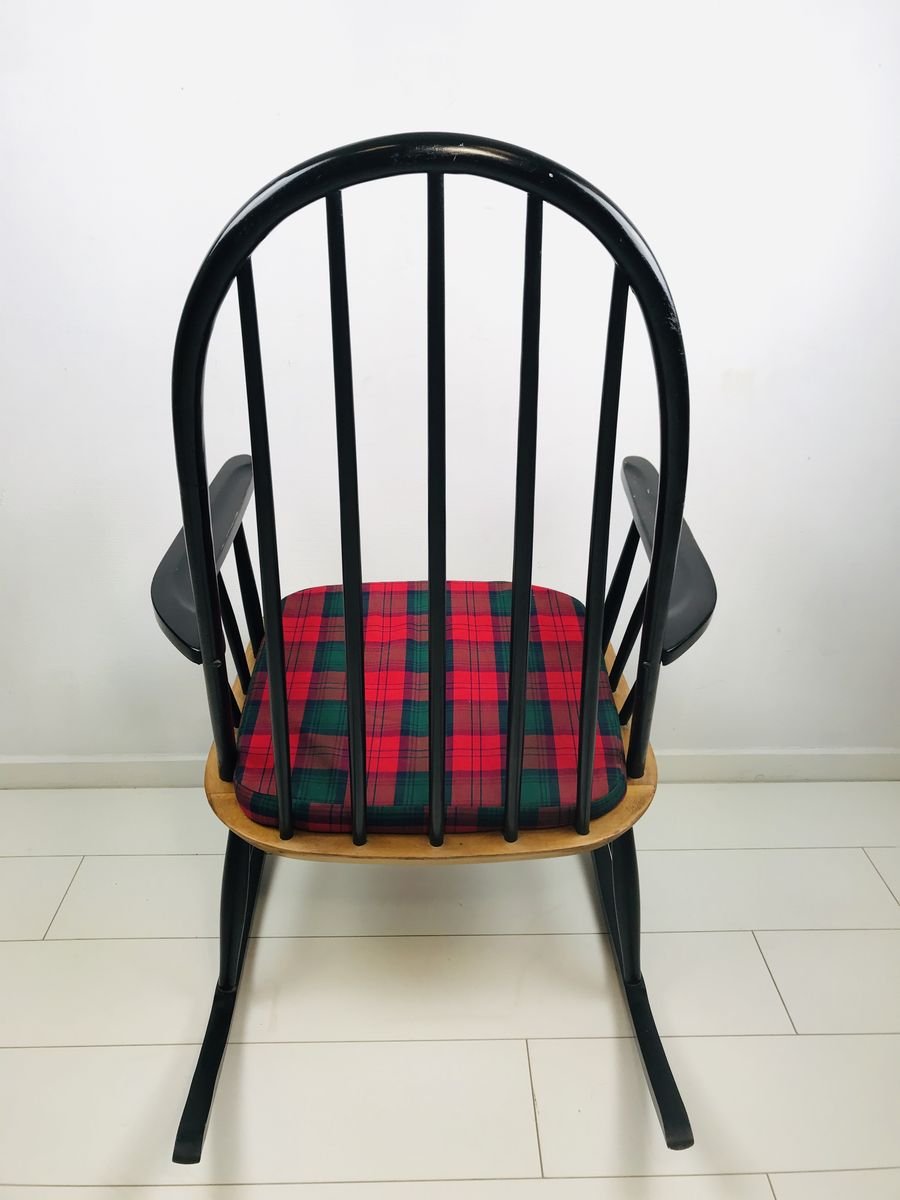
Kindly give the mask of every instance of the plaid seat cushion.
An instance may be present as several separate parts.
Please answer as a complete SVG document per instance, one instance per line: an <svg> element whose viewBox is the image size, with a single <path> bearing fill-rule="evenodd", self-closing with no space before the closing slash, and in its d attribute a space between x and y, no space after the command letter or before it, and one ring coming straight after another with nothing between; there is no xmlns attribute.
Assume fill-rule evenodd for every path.
<svg viewBox="0 0 900 1200"><path fill-rule="evenodd" d="M429 790L427 585L423 582L373 583L363 587L367 777L367 825L369 832L426 833ZM502 829L505 767L511 587L503 582L448 582L447 587L446 830L455 833ZM343 598L341 587L331 586L298 591L283 602L293 814L295 829L319 832L350 832L350 815ZM537 586L532 591L520 829L571 825L576 797L577 744L584 608L574 597ZM263 646L251 679L238 734L235 792L248 817L264 825L277 825L266 652ZM591 812L594 818L612 809L625 796L626 776L619 722L605 670L601 677Z"/></svg>

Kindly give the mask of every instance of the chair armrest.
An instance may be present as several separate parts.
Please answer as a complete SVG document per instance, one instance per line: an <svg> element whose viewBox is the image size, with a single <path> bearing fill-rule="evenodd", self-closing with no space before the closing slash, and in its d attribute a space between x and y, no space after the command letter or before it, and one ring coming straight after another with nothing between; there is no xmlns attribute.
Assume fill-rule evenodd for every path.
<svg viewBox="0 0 900 1200"><path fill-rule="evenodd" d="M151 583L151 599L158 623L169 640L192 662L201 663L200 639L195 604L192 590L183 530L180 530L158 566ZM247 454L230 458L216 474L209 487L211 521L216 568L220 569L239 529L253 490L252 460Z"/></svg>
<svg viewBox="0 0 900 1200"><path fill-rule="evenodd" d="M670 664L697 641L708 625L717 602L717 590L711 570L687 524L683 521L678 553L664 632L662 664ZM658 472L645 458L628 457L623 460L622 479L639 536L649 556L652 550L659 482Z"/></svg>

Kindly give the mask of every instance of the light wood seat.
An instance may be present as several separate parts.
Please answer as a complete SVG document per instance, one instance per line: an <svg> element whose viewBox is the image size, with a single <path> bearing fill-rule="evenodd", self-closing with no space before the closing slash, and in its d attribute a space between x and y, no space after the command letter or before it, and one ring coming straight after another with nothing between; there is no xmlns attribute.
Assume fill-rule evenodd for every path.
<svg viewBox="0 0 900 1200"><path fill-rule="evenodd" d="M291 858L333 862L468 863L531 859L583 853L613 841L629 830L649 807L657 787L657 769L652 747L648 753L644 777L628 781L627 795L609 812L591 821L588 834L580 835L570 826L521 831L516 842L507 842L500 831L446 834L442 846L433 846L426 835L383 833L369 834L366 844L355 845L350 834L297 832L291 839L281 839L278 830L253 821L239 805L233 783L220 778L216 749L212 745L206 763L204 786L212 811L233 833L261 851ZM630 689L623 675L613 697L620 709ZM238 680L232 686L239 706L243 705L244 694ZM607 671L612 669L616 653L611 645L606 654ZM255 661L251 645L245 651L251 668ZM623 728L623 741L627 753L629 726Z"/></svg>

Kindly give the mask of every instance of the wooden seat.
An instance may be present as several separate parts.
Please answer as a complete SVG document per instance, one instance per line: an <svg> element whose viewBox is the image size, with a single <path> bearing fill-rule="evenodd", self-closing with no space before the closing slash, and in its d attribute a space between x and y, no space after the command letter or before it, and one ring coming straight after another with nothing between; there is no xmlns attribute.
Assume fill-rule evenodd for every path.
<svg viewBox="0 0 900 1200"><path fill-rule="evenodd" d="M182 312L173 359L173 415L183 526L160 564L150 590L157 617L170 642L202 667L214 738L204 778L209 803L228 829L222 882L219 975L208 1025L178 1130L174 1161L198 1162L234 1007L262 875L269 855L340 862L482 863L590 853L616 965L666 1141L673 1150L693 1144L690 1124L654 1023L641 970L639 889L633 825L650 804L657 784L650 732L661 667L679 657L704 631L717 600L713 577L683 518L688 456L688 383L680 324L665 279L648 246L623 213L594 186L555 162L507 144L442 133L418 133L357 143L304 162L257 192L224 228L201 265ZM428 417L428 579L417 591L416 680L414 822L370 801L368 739L377 750L378 729L367 720L366 663L365 603L374 585L363 584L350 324L342 191L377 179L425 175L408 183L420 187L424 221L427 380L422 402ZM491 736L472 734L473 754L454 760L456 721L474 726L479 696L455 679L446 551L446 385L444 177L450 175L483 177L522 194L524 261L518 419L512 580L505 588L502 638L491 629ZM289 215L320 201L325 207L332 330L342 573L340 593L341 635L329 641L327 737L303 744L308 696L296 674L296 648L284 625L297 617L282 589L263 368L252 257L260 244ZM533 540L538 419L543 213L547 204L576 221L607 250L614 263L597 429L585 433L597 446L584 603L567 596L583 622L565 636L566 660L541 702L554 703L547 746L535 747L538 630L533 629ZM633 518L611 577L606 577L626 315L631 295L646 327L655 367L660 415L660 473L643 458L625 458L622 477ZM237 290L252 454L231 458L209 482L204 439L204 368L218 310L230 288ZM649 572L630 613L623 608L640 545L649 556ZM260 591L243 523L251 494L255 494ZM298 754L321 754L334 778L316 780L321 811L310 814L310 779L321 767ZM220 572L232 549L239 583L241 621ZM453 762L466 762L468 798L454 797ZM566 752L545 769L539 754L553 754L562 728ZM636 651L635 684L625 684L624 667ZM394 819L422 832L386 832ZM490 777L489 803L473 790ZM405 777L393 795L409 796ZM232 689L228 653L238 676Z"/></svg>
<svg viewBox="0 0 900 1200"><path fill-rule="evenodd" d="M570 826L522 831L516 841L510 843L494 831L446 835L441 846L435 848L426 835L385 833L369 835L365 844L355 845L349 834L305 833L284 841L276 830L253 821L238 803L233 782L221 778L214 744L208 754L203 783L212 812L235 834L261 851L286 857L332 862L471 863L530 859L582 853L613 841L629 830L651 804L657 785L656 759L650 748L645 773L641 780L628 780L626 796L609 812L593 820L586 835L577 834ZM629 691L623 675L613 700L620 709ZM239 681L234 682L234 691L239 706L245 698ZM608 671L614 666L615 655L611 648L606 657ZM626 725L621 732L626 749L630 730ZM248 661L253 662L252 648L247 648Z"/></svg>

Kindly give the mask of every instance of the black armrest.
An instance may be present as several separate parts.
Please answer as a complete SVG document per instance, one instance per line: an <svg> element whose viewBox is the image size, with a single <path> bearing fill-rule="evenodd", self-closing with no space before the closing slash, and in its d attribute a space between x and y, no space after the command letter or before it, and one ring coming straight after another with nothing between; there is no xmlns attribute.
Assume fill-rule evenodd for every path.
<svg viewBox="0 0 900 1200"><path fill-rule="evenodd" d="M190 660L199 664L201 660L199 631L187 559L183 531L179 531L157 568L151 586L151 599L159 625L172 643ZM217 571L221 567L239 529L253 490L252 459L245 454L228 459L211 482L209 491L212 530Z"/></svg>
<svg viewBox="0 0 900 1200"><path fill-rule="evenodd" d="M687 524L683 521L675 571L665 627L662 660L663 664L671 663L697 641L708 625L717 601L717 591L712 573ZM651 463L640 457L628 457L623 460L622 477L637 530L648 556L652 549L659 481L658 473Z"/></svg>

